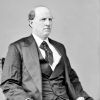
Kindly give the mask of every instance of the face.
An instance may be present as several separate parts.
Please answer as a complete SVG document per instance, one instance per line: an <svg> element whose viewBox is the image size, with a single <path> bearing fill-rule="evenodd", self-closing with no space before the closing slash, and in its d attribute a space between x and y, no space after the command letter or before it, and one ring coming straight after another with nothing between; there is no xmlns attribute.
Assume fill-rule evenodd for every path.
<svg viewBox="0 0 100 100"><path fill-rule="evenodd" d="M39 7L35 9L35 17L33 21L32 19L32 24L31 24L33 31L33 33L40 37L40 38L44 40L45 39L48 37L51 31L52 25L52 16L50 12L47 8L43 7Z"/></svg>

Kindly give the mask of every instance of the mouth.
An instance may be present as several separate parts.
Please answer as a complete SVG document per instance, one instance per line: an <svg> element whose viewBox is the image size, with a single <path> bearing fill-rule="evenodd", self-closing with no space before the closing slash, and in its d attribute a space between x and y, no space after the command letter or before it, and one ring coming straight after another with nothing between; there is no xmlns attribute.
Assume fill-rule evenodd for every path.
<svg viewBox="0 0 100 100"><path fill-rule="evenodd" d="M49 31L52 29L50 28L44 28L44 30Z"/></svg>
<svg viewBox="0 0 100 100"><path fill-rule="evenodd" d="M50 30L50 28L49 28L45 28L43 29Z"/></svg>

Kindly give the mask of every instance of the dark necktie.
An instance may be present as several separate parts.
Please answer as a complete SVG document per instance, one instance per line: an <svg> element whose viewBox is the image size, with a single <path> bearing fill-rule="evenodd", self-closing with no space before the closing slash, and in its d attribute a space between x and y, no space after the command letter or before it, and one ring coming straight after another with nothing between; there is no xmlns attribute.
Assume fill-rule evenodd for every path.
<svg viewBox="0 0 100 100"><path fill-rule="evenodd" d="M40 48L44 50L46 54L45 60L46 59L51 66L53 63L53 54L47 43L44 41L43 41L40 46Z"/></svg>

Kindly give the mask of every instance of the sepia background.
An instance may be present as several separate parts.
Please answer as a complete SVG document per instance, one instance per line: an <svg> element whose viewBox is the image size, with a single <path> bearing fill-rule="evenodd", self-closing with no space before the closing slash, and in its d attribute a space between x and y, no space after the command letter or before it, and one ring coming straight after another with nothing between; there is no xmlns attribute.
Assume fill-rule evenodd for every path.
<svg viewBox="0 0 100 100"><path fill-rule="evenodd" d="M99 30L100 28L100 0L0 0L0 58L5 57L8 49L8 45L12 42L18 40L19 38L27 36L31 34L31 30L29 26L28 27L28 22L27 18L28 14L34 7L38 5L42 5L46 6L50 8L54 17L53 25L53 29L51 34L50 37L58 41L63 43L65 45L67 52L67 54L70 60L70 63L77 73L84 89L84 90L96 100L100 100L100 34ZM0 100L4 100L4 94L3 96L2 91L0 88ZM1 75L2 71L0 68L0 73Z"/></svg>

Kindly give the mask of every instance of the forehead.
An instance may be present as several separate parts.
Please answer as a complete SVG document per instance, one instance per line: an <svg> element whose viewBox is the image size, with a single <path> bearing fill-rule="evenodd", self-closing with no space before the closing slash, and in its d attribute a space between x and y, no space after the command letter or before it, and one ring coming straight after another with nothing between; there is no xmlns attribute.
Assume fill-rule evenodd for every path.
<svg viewBox="0 0 100 100"><path fill-rule="evenodd" d="M35 9L35 17L40 19L41 18L52 18L52 15L49 9L45 7L39 7Z"/></svg>

